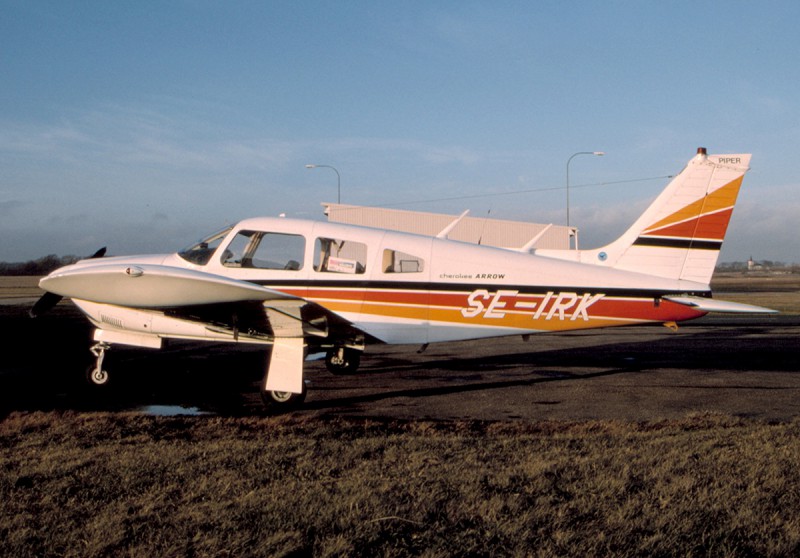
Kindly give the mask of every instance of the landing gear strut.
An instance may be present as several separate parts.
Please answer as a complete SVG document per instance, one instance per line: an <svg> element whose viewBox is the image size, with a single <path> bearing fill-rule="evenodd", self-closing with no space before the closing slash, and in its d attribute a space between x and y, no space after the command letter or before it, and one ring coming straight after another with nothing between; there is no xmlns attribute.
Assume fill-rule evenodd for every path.
<svg viewBox="0 0 800 558"><path fill-rule="evenodd" d="M100 341L89 349L96 358L96 363L88 368L86 375L87 380L91 385L98 386L104 386L108 384L110 377L108 372L102 368L106 350L110 349L111 345L108 343Z"/></svg>

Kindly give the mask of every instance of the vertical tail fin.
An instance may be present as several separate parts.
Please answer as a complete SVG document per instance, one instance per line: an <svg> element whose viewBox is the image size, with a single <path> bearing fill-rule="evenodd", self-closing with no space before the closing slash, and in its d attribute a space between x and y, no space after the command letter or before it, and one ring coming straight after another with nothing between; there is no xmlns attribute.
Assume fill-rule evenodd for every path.
<svg viewBox="0 0 800 558"><path fill-rule="evenodd" d="M749 170L750 154L721 155L707 155L705 148L699 148L697 154L669 184L643 214L619 239L600 249L573 251L573 255L549 253L544 255L574 259L585 262L672 279L679 279L708 284L713 273L744 175Z"/></svg>

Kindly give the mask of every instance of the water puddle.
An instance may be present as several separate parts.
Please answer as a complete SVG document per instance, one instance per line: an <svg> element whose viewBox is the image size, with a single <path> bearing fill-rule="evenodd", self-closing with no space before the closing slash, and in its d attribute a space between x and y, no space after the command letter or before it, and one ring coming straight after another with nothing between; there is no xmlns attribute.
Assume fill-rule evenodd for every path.
<svg viewBox="0 0 800 558"><path fill-rule="evenodd" d="M176 405L148 405L135 409L136 411L147 415L165 417L188 416L196 416L211 415L213 413L199 409L198 407L187 407Z"/></svg>

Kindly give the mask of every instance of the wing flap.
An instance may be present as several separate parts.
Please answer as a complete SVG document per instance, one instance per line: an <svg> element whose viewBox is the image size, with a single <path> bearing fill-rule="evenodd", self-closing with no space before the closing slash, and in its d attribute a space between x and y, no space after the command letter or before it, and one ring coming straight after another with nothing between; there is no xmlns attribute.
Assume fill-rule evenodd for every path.
<svg viewBox="0 0 800 558"><path fill-rule="evenodd" d="M275 337L304 337L308 335L323 337L328 335L327 321L324 315L315 319L310 319L304 315L304 309L310 307L310 303L302 299L282 300L265 302L263 306L269 325Z"/></svg>

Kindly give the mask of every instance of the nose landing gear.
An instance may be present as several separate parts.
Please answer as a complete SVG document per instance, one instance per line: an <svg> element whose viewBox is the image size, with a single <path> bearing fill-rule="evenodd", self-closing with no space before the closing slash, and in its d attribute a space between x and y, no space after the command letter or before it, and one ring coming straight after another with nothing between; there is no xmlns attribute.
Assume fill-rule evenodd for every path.
<svg viewBox="0 0 800 558"><path fill-rule="evenodd" d="M103 368L103 363L105 355L105 351L112 347L109 343L100 341L89 349L96 358L96 363L87 369L86 378L89 384L95 386L105 386L109 383L110 377L108 371Z"/></svg>

